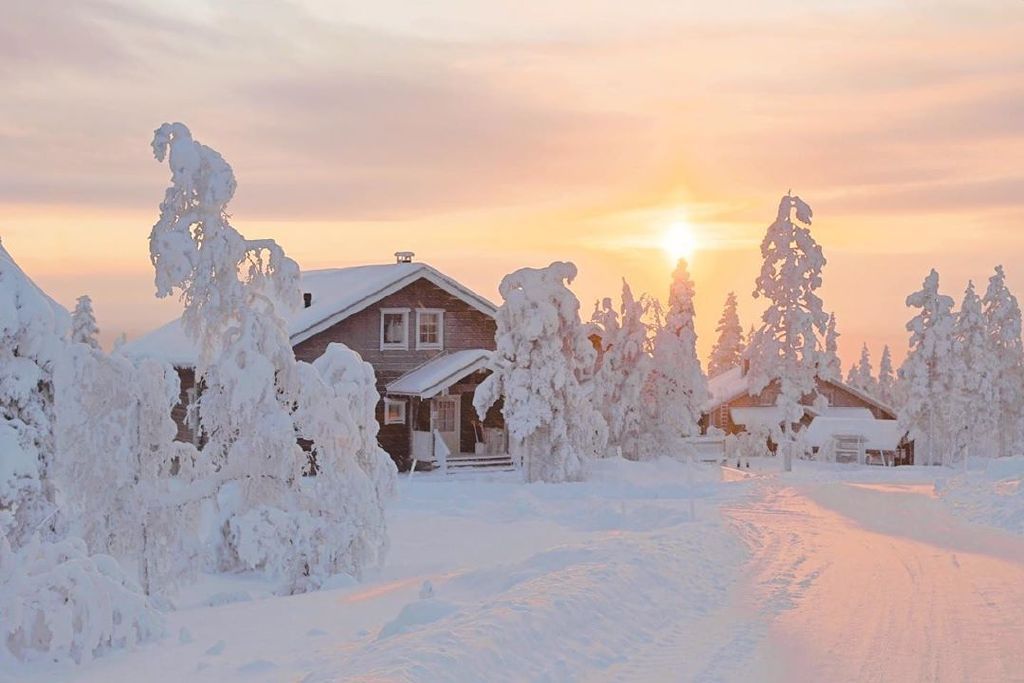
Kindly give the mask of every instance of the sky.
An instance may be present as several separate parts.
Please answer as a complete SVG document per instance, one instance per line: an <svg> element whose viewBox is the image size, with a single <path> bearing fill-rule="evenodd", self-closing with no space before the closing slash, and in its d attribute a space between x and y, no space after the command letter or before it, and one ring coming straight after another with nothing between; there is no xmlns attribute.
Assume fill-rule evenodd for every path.
<svg viewBox="0 0 1024 683"><path fill-rule="evenodd" d="M959 300L969 278L982 289L996 264L1005 264L1011 288L1024 293L1024 8L1022 0L916 1L762 0L560 0L428 0L267 0L237 1L0 0L0 238L24 270L69 308L80 293L91 294L106 344L123 332L134 338L178 314L177 301L155 299L147 239L170 175L151 155L151 132L164 121L181 121L231 163L240 185L231 206L232 224L249 238L274 237L304 269L391 261L394 251L407 250L496 301L500 276L517 268L571 259L581 271L574 285L586 318L599 297L618 295L624 277L634 290L665 298L673 265L661 245L664 232L681 221L692 227L698 247L690 260L696 284L700 351L708 353L726 293L738 292L743 326L755 324L763 304L750 298L760 261L759 244L783 194L792 189L815 209L814 234L828 258L821 295L839 322L841 355L848 365L867 342L876 360L884 343L899 360L906 351L906 298L935 266L944 291Z"/></svg>

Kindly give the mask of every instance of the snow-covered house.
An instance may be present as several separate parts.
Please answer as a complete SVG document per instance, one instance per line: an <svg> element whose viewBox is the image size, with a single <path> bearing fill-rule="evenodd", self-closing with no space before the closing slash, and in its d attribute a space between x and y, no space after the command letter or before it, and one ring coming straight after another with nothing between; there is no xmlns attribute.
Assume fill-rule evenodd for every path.
<svg viewBox="0 0 1024 683"><path fill-rule="evenodd" d="M476 452L477 443L487 439L488 450L504 452L501 409L492 409L482 425L478 423L472 404L473 393L487 372L483 369L495 344L495 304L427 264L413 261L410 253L401 252L395 263L304 271L301 278L305 306L287 321L296 358L310 363L321 355L330 342L342 342L374 367L381 399L376 413L381 426L378 439L400 467L407 467L412 460L431 461L435 433L453 454ZM175 365L182 379L182 397L175 414L181 440L193 440L196 430L189 422L187 406L195 398L194 369L198 351L184 333L179 318L123 346L123 353L134 358L159 358Z"/></svg>
<svg viewBox="0 0 1024 683"><path fill-rule="evenodd" d="M913 444L899 428L895 411L868 394L839 380L817 378L816 383L817 396L807 395L801 401L806 410L801 423L807 445L816 451L828 454L831 459L861 459L876 454L888 462L907 464L913 462ZM778 427L782 420L782 410L775 405L779 389L775 382L756 395L751 392L750 380L744 363L708 380L710 397L702 422L705 429L716 428L728 434L759 430L768 432ZM826 407L817 397L826 399Z"/></svg>

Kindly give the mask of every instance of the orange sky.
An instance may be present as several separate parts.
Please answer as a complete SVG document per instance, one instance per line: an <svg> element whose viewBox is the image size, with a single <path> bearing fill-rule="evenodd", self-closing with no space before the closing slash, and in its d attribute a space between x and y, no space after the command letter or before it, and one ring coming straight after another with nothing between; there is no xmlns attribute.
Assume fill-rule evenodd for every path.
<svg viewBox="0 0 1024 683"><path fill-rule="evenodd" d="M745 328L758 312L749 296L759 261L757 246L782 194L791 188L815 208L814 233L828 257L823 297L839 319L844 362L852 361L865 340L877 356L883 343L904 355L905 297L935 265L946 291L958 299L969 277L983 285L996 262L1006 264L1011 286L1024 293L1024 17L1024 1L878 2L722 0L718 2L577 0L550 2L261 0L229 4L191 0L173 4L149 2L35 0L5 8L0 39L0 237L25 270L69 307L80 292L92 294L106 342L124 330L132 337L175 315L176 303L154 301L146 239L169 175L150 155L151 131L163 121L181 120L232 164L239 181L232 223L249 237L275 237L304 268L386 261L405 248L493 299L500 276L517 267L571 259L581 267L576 289L587 315L596 297L618 294L620 278L663 298L671 267L660 248L661 233L674 219L686 218L695 228L701 248L694 260L702 351L707 352L726 291L738 291Z"/></svg>

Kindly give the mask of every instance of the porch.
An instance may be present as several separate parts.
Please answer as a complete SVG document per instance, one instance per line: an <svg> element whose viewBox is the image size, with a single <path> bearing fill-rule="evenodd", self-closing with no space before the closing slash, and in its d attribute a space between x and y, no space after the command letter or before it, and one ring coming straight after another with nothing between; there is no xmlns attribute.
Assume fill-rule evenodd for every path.
<svg viewBox="0 0 1024 683"><path fill-rule="evenodd" d="M406 402L408 418L404 421L408 428L409 456L414 470L420 463L448 471L464 469L511 469L515 466L508 453L506 433L500 409L492 408L482 422L477 416L472 401L475 390L487 375L485 367L491 352L484 349L472 349L441 354L388 384L386 388L386 400Z"/></svg>

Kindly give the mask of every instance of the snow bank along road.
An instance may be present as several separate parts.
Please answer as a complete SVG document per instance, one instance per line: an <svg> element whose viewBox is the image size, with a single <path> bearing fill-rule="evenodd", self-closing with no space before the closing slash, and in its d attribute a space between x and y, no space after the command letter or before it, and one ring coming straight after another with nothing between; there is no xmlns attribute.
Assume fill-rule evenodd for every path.
<svg viewBox="0 0 1024 683"><path fill-rule="evenodd" d="M394 553L385 572L364 582L294 597L272 597L266 584L237 577L208 577L180 600L183 608L169 615L169 634L163 641L83 666L0 672L2 681L289 681L312 683L335 681L509 682L534 681L1024 681L1024 540L957 520L931 495L933 474L925 470L814 469L723 484L712 470L689 486L684 467L673 463L599 462L593 479L585 484L525 486L510 478L467 479L435 477L403 480L401 501L389 512ZM696 497L697 520L690 519L690 497Z"/></svg>

